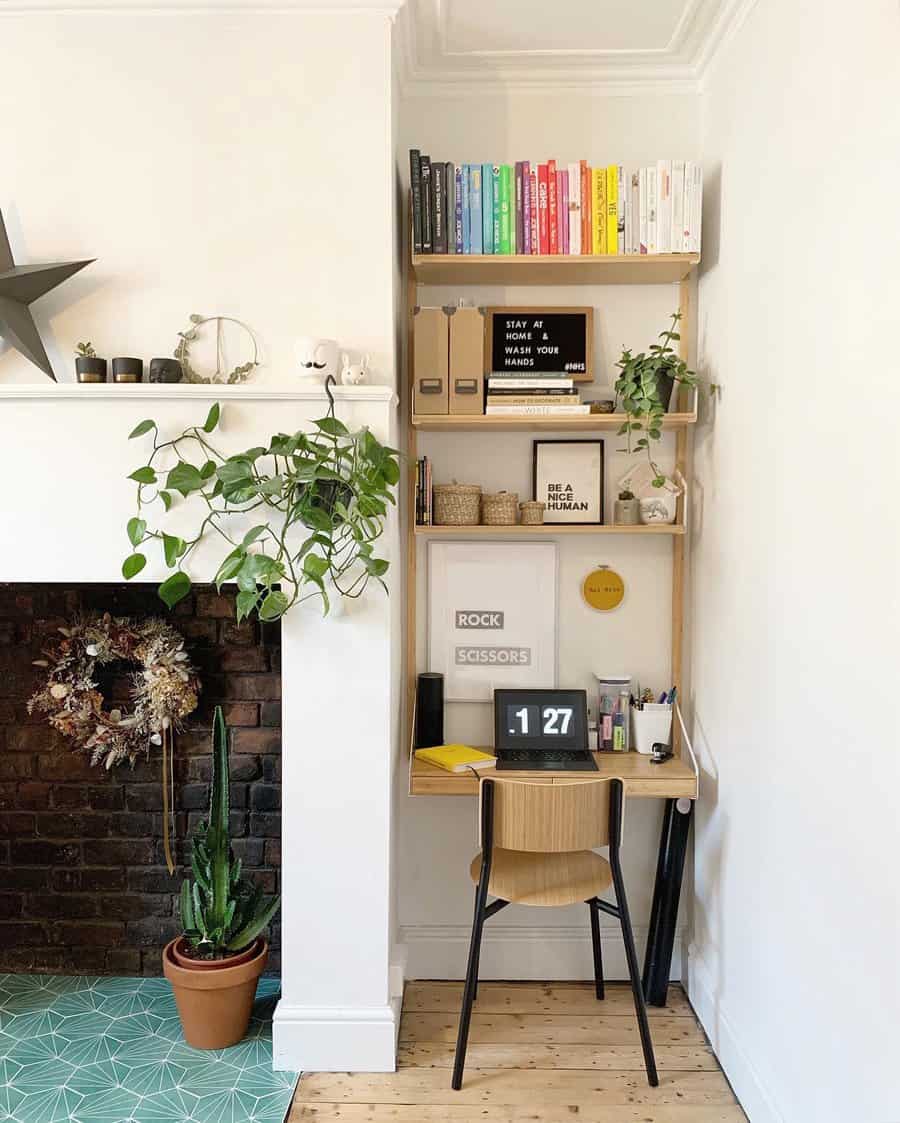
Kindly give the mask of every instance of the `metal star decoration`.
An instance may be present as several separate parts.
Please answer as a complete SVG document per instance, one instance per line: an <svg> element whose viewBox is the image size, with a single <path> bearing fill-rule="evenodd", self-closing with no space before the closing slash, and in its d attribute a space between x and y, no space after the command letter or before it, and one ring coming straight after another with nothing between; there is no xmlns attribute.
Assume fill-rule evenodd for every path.
<svg viewBox="0 0 900 1123"><path fill-rule="evenodd" d="M29 307L32 303L83 268L94 260L19 266L14 263L3 219L0 212L0 337L55 381L54 374Z"/></svg>

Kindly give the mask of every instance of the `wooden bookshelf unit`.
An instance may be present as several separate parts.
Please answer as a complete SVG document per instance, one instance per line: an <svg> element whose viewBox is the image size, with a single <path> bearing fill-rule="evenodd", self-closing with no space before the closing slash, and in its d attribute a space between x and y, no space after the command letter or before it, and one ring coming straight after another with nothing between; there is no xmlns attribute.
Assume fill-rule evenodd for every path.
<svg viewBox="0 0 900 1123"><path fill-rule="evenodd" d="M412 255L408 262L406 294L408 340L404 410L408 474L406 504L407 533L406 616L406 732L411 753L417 672L417 557L419 542L435 539L505 538L526 540L545 537L627 535L633 538L668 538L672 544L672 578L671 679L683 693L682 662L687 530L684 495L679 497L675 522L671 525L631 526L601 525L415 526L415 494L418 433L575 432L617 432L625 419L622 414L593 414L574 416L415 415L412 410L413 364L412 332L420 285L530 285L677 284L681 316L679 353L688 359L691 324L691 275L700 260L700 254L630 256ZM689 762L681 760L680 736L675 722L672 741L675 758L664 765L654 765L632 753L616 755L616 775L625 767L631 769L629 789L634 794L696 797L696 778ZM696 395L681 389L676 411L665 415L662 427L675 433L675 470L689 480L693 426L697 420ZM413 759L410 769L410 794L471 794L477 790L473 778L445 773Z"/></svg>

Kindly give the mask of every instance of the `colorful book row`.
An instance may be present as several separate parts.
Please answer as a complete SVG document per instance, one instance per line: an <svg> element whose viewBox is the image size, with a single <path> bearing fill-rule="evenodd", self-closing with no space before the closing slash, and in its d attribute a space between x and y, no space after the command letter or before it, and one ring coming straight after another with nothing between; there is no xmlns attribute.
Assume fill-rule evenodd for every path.
<svg viewBox="0 0 900 1123"><path fill-rule="evenodd" d="M654 165L628 171L621 165L591 167L586 160L559 166L554 159L541 164L523 160L512 164L454 164L435 160L413 148L409 153L412 208L413 249L416 254L562 254L567 255L700 253L702 202L702 169L695 161L661 160Z"/></svg>

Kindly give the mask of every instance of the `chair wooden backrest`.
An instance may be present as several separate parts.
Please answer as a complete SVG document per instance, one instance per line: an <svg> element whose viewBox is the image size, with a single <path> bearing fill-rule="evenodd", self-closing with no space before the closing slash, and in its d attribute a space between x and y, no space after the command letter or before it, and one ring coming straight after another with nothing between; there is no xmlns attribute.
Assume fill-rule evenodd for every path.
<svg viewBox="0 0 900 1123"><path fill-rule="evenodd" d="M481 796L483 804L486 784L492 784L493 800L493 819L492 842L494 847L518 851L552 853L588 850L608 845L610 841L610 812L613 778L607 778L550 784L496 776L482 779Z"/></svg>

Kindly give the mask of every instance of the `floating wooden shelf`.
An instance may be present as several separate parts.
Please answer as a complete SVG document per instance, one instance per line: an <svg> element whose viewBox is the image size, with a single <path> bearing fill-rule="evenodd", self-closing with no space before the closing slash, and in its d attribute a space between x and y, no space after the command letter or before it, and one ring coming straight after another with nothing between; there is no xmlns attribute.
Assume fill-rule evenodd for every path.
<svg viewBox="0 0 900 1123"><path fill-rule="evenodd" d="M424 431L539 431L555 430L564 431L579 431L618 430L626 419L624 414L597 414L552 417L536 415L418 415L411 418L411 427ZM678 429L696 423L697 412L668 413L663 420L663 429Z"/></svg>
<svg viewBox="0 0 900 1123"><path fill-rule="evenodd" d="M590 777L614 776L623 779L627 795L631 797L668 798L697 798L697 778L689 761L676 757L659 764L652 763L651 758L634 752L616 754L594 754L600 773L553 773L503 771L503 777L519 777L533 782L572 783ZM411 795L476 795L480 782L470 773L450 773L426 762L413 758L411 762L409 791ZM494 770L488 770L484 775L491 776Z"/></svg>
<svg viewBox="0 0 900 1123"><path fill-rule="evenodd" d="M433 284L563 285L570 284L651 284L676 283L688 276L700 260L700 254L563 256L559 255L424 255L412 255L411 270L416 283Z"/></svg>
<svg viewBox="0 0 900 1123"><path fill-rule="evenodd" d="M450 526L445 525L415 526L414 530L415 536L436 537L473 537L484 536L495 537L505 535L517 537L574 535L623 534L653 536L684 535L685 527L679 524L626 526L614 525L556 525L552 524L518 525L492 525Z"/></svg>

